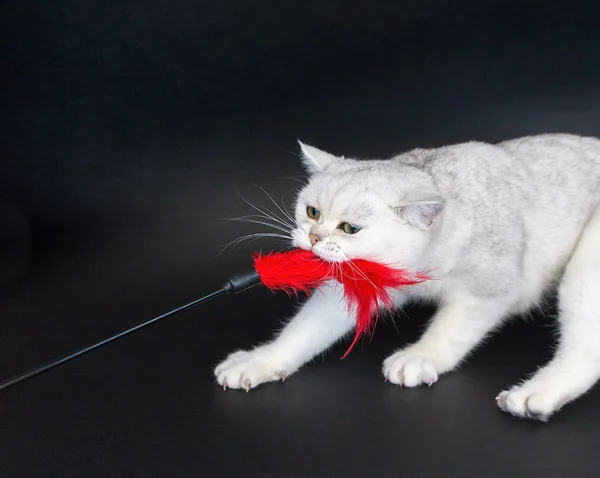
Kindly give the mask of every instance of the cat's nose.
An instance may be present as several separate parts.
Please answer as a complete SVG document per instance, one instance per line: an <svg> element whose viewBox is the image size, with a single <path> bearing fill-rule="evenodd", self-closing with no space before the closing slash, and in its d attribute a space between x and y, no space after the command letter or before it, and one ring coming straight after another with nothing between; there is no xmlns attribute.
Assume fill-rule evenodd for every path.
<svg viewBox="0 0 600 478"><path fill-rule="evenodd" d="M320 238L316 234L310 233L309 236L310 241L313 246L318 242L320 241Z"/></svg>

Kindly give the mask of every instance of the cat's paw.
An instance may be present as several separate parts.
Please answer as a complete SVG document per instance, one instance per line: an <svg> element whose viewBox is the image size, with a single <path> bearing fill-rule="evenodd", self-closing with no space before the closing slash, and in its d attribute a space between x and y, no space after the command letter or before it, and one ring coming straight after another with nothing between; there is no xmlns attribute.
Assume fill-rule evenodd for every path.
<svg viewBox="0 0 600 478"><path fill-rule="evenodd" d="M496 402L500 409L514 416L522 418L528 418L542 421L546 421L564 405L569 400L560 390L545 387L543 384L526 382L525 384L514 387L507 391L502 391L496 398Z"/></svg>
<svg viewBox="0 0 600 478"><path fill-rule="evenodd" d="M399 351L387 358L383 363L383 367L382 372L385 378L389 382L407 387L414 387L423 384L430 386L438 380L438 373L434 361L426 355L421 353L417 350L413 350L409 349Z"/></svg>
<svg viewBox="0 0 600 478"><path fill-rule="evenodd" d="M244 389L248 391L264 383L275 381L285 381L289 373L286 369L285 365L276 359L273 354L263 348L260 347L251 351L238 351L231 354L221 363L215 368L214 373L218 383L225 391L227 388L236 389Z"/></svg>

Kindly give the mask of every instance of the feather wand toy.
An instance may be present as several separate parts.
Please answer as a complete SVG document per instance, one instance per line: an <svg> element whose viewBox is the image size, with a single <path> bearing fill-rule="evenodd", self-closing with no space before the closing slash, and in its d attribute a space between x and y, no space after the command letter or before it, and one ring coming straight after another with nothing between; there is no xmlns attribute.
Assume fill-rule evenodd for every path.
<svg viewBox="0 0 600 478"><path fill-rule="evenodd" d="M254 271L230 277L218 290L198 299L90 346L48 363L0 384L0 391L4 391L18 384L157 322L221 295L241 292L260 283L272 291L282 290L290 295L309 294L330 281L336 281L342 285L348 308L356 317L356 333L353 341L342 358L346 357L361 336L370 331L381 307L389 308L392 304L392 298L388 290L411 286L429 279L424 273L413 274L403 269L397 269L378 263L361 259L357 259L336 263L324 261L309 251L299 249L284 253L254 254Z"/></svg>

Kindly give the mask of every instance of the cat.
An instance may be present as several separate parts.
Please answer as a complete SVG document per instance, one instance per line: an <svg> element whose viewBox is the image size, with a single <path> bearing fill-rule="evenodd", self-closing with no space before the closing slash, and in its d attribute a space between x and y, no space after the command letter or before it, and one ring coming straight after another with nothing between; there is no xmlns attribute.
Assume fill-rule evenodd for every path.
<svg viewBox="0 0 600 478"><path fill-rule="evenodd" d="M512 316L523 314L540 305L546 294L553 291L558 295L560 341L554 357L530 378L500 393L495 400L500 409L513 415L545 421L565 405L588 391L600 377L600 139L566 134L541 134L490 144L476 141L429 149L417 149L383 160L360 160L336 156L299 141L302 163L310 179L298 194L295 211L296 227L292 232L293 246L308 250L329 261L363 258L417 271L433 271L435 279L402 291L392 291L397 308L413 300L435 301L439 308L419 341L395 352L383 361L382 372L386 381L407 387L434 384L440 375L458 368L474 348ZM233 352L213 370L218 383L225 388L249 390L266 382L283 380L353 330L354 320L342 302L340 289L330 284L309 299L273 340L248 351Z"/></svg>

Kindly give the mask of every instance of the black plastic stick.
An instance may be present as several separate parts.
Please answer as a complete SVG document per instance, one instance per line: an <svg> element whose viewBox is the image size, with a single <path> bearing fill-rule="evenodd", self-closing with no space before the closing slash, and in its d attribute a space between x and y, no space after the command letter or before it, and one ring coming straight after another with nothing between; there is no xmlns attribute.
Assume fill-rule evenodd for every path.
<svg viewBox="0 0 600 478"><path fill-rule="evenodd" d="M88 347L36 368L32 370L0 384L0 392L7 390L11 387L45 372L94 350L110 343L157 322L200 304L218 296L229 293L240 292L259 283L260 279L256 272L252 272L236 276L226 281L222 288L182 306L108 338Z"/></svg>

